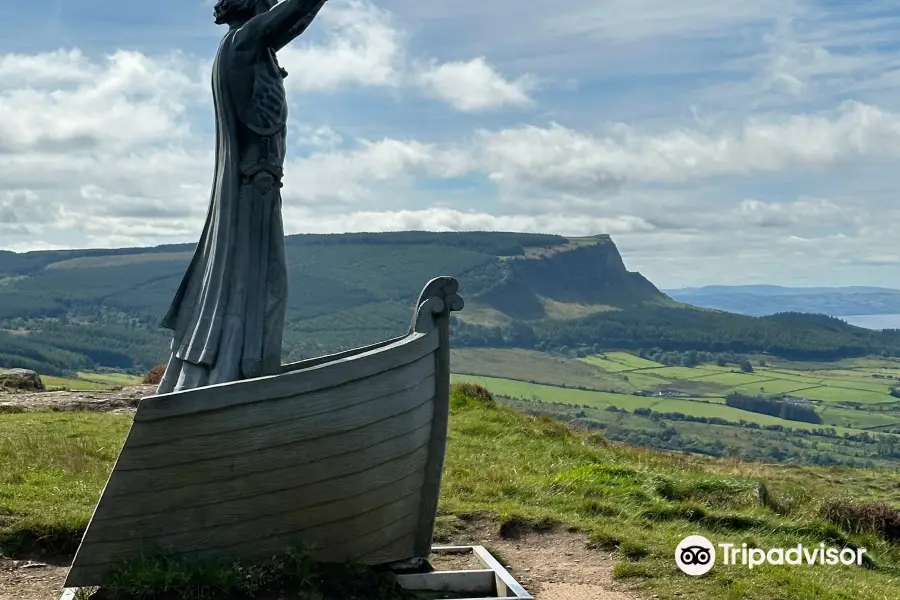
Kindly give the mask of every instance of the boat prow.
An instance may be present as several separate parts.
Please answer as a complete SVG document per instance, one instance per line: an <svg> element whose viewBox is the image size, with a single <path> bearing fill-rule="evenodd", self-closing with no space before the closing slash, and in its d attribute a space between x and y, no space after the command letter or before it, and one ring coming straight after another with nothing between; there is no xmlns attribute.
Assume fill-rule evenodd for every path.
<svg viewBox="0 0 900 600"><path fill-rule="evenodd" d="M365 564L399 563L429 556L445 453L449 410L449 313L463 309L456 279L442 276L427 283L413 310L413 323L406 335L369 346L285 365L281 374L145 398L138 407L133 424L68 573L66 587L98 586L107 572L122 561L157 551L192 558L264 559L301 545L310 548L314 559L330 562L352 559Z"/></svg>

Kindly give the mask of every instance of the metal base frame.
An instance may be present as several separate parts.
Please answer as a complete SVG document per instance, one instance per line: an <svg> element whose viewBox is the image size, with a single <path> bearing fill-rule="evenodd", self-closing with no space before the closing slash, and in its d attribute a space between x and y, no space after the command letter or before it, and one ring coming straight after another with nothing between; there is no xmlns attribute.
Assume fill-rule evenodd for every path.
<svg viewBox="0 0 900 600"><path fill-rule="evenodd" d="M486 568L477 570L435 571L430 573L397 575L399 586L412 591L434 591L446 593L475 594L484 594L477 598L453 598L447 600L493 600L500 598L523 600L533 600L533 598L493 556L482 546L441 546L432 548L432 554L474 554Z"/></svg>

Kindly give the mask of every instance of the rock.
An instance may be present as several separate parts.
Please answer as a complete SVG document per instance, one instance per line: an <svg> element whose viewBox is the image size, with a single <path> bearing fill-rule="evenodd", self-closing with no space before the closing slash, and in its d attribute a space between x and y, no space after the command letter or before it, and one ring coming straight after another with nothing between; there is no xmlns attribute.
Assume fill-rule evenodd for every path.
<svg viewBox="0 0 900 600"><path fill-rule="evenodd" d="M10 369L5 371L0 372L0 387L10 388L28 391L45 391L46 388L40 377L40 375L33 371L25 369Z"/></svg>

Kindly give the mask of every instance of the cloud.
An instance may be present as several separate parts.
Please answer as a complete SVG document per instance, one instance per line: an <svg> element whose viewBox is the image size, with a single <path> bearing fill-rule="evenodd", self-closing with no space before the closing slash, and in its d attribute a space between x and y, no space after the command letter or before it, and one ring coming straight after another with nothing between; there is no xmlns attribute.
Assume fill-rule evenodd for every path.
<svg viewBox="0 0 900 600"><path fill-rule="evenodd" d="M483 56L467 61L458 61L439 64L435 63L420 73L419 78L422 87L429 95L444 100L459 111L470 112L498 109L506 106L521 107L529 107L535 103L528 94L536 86L532 77L524 76L514 81L508 81L489 65Z"/></svg>
<svg viewBox="0 0 900 600"><path fill-rule="evenodd" d="M329 2L313 22L325 30L325 44L304 42L303 38L279 52L279 60L289 73L285 84L291 91L333 91L348 85L357 85L377 87L395 87L403 84L406 55L406 42L404 33L394 26L389 13L369 3L353 0Z"/></svg>
<svg viewBox="0 0 900 600"><path fill-rule="evenodd" d="M286 81L288 90L299 92L332 92L351 86L383 88L419 87L427 94L463 112L490 110L506 106L531 106L533 102L527 93L534 88L534 79L526 75L512 81L505 79L483 56L468 60L441 62L410 57L408 51L408 34L395 24L391 13L361 0L337 0L329 3L316 18L315 23L324 29L325 43L298 41L279 52L280 61L290 74Z"/></svg>
<svg viewBox="0 0 900 600"><path fill-rule="evenodd" d="M554 232L569 235L591 235L601 232L614 234L646 230L651 229L638 218L588 218L560 213L537 216L519 215L499 215L481 211L462 211L445 207L390 211L354 211L331 216L304 209L289 208L286 212L286 230L300 226L304 232L337 232L422 230L435 231L491 231Z"/></svg>
<svg viewBox="0 0 900 600"><path fill-rule="evenodd" d="M153 59L136 52L118 51L110 55L101 63L88 62L79 51L46 53L35 55L5 55L0 62L0 151L15 152L36 149L49 153L101 148L121 152L145 144L178 138L189 134L190 128L183 118L197 86L189 71L195 66L175 55ZM34 75L30 78L22 78L28 72Z"/></svg>
<svg viewBox="0 0 900 600"><path fill-rule="evenodd" d="M287 185L284 190L285 200L308 205L326 203L333 208L342 209L346 206L372 199L371 186L383 182L401 184L416 176L450 178L466 174L470 169L468 157L451 149L443 149L433 144L428 144L413 140L402 140L387 138L378 141L358 140L355 148L348 150L335 150L315 153L290 161L285 167L285 181L299 183L295 186Z"/></svg>
<svg viewBox="0 0 900 600"><path fill-rule="evenodd" d="M680 183L724 176L745 176L795 169L819 169L860 158L883 160L900 156L900 115L857 102L845 102L835 110L818 113L753 118L714 132L700 129L677 128L655 133L643 133L625 124L612 124L603 135L574 130L555 123L542 127L530 125L496 131L480 131L477 143L492 180L501 183L540 183L564 190L580 189L586 191L617 187L626 181L652 183Z"/></svg>

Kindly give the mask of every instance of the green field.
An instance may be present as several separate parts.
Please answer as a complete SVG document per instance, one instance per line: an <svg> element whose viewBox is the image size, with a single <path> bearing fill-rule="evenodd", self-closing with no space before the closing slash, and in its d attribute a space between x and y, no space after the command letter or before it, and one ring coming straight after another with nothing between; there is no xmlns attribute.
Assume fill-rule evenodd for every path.
<svg viewBox="0 0 900 600"><path fill-rule="evenodd" d="M724 367L706 364L695 367L666 366L623 352L612 352L575 359L537 352L529 352L525 361L521 352L496 349L454 350L453 369L458 380L476 381L498 394L509 397L596 407L612 405L629 410L648 407L659 412L680 412L691 416L753 421L761 425L781 425L807 429L809 425L748 412L721 405L725 396L732 392L768 396L786 394L811 401L824 420L821 426L833 426L845 431L900 425L900 401L888 393L893 380L873 378L874 374L900 376L900 363L887 359L850 359L833 363L789 363L756 357L756 364L763 362L774 366L754 366L754 373L743 373L732 364ZM677 390L694 399L649 399L630 395L637 390ZM471 367L476 363L487 366L480 369Z"/></svg>
<svg viewBox="0 0 900 600"><path fill-rule="evenodd" d="M142 381L142 377L119 373L96 373L78 372L75 378L67 378L45 375L41 375L41 379L49 390L94 391L106 391L128 386L139 385Z"/></svg>
<svg viewBox="0 0 900 600"><path fill-rule="evenodd" d="M644 368L650 368L657 367L658 364L626 352L608 352L600 356L588 356L581 359L581 360L590 364L594 364L612 372L625 371Z"/></svg>
<svg viewBox="0 0 900 600"><path fill-rule="evenodd" d="M634 408L650 408L659 403L661 399L598 391L584 390L548 385L537 384L501 378L453 374L450 379L455 383L463 382L474 383L484 386L493 393L504 396L549 403L557 402L576 405L587 405L601 408L614 405L621 407L626 407L630 410Z"/></svg>
<svg viewBox="0 0 900 600"><path fill-rule="evenodd" d="M451 379L456 383L466 382L481 385L500 396L539 403L559 403L582 407L603 408L612 406L630 411L642 408L648 408L661 413L675 412L697 417L713 417L735 422L751 421L761 425L778 425L803 429L814 429L823 426L792 421L742 410L724 405L721 398L700 399L647 397L596 391L582 390L530 383L491 377L460 375L454 374ZM879 419L876 424L884 424Z"/></svg>
<svg viewBox="0 0 900 600"><path fill-rule="evenodd" d="M708 365L693 367L669 366L664 367L657 365L653 367L640 368L640 374L669 378L690 380L693 379L703 379L722 374L723 370L717 369Z"/></svg>

